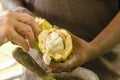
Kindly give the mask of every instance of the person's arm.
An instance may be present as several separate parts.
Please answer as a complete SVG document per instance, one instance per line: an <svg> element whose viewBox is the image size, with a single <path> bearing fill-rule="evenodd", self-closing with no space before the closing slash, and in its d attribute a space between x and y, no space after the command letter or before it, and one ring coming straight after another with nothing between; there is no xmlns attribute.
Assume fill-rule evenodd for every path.
<svg viewBox="0 0 120 80"><path fill-rule="evenodd" d="M51 64L49 65L45 65L43 61L42 63L42 59L41 61L42 65L41 66L45 69L51 72L55 72L70 71L83 64L85 64L85 63L90 61L106 53L118 44L120 43L120 12L118 12L118 13L114 18L106 27L103 31L99 34L98 35L95 39L90 42L86 42L86 41L79 38L73 35L72 34L73 42L73 49L72 54L66 61L61 63L51 62Z"/></svg>
<svg viewBox="0 0 120 80"><path fill-rule="evenodd" d="M90 55L93 55L93 57L96 57L101 55L107 52L113 48L115 46L120 43L120 12L118 12L118 13L108 25L92 42L90 42L91 45L96 47L96 50L97 52Z"/></svg>
<svg viewBox="0 0 120 80"><path fill-rule="evenodd" d="M0 0L4 9L13 11L20 12L27 13L33 16L34 16L34 14L26 8L25 8L22 0Z"/></svg>

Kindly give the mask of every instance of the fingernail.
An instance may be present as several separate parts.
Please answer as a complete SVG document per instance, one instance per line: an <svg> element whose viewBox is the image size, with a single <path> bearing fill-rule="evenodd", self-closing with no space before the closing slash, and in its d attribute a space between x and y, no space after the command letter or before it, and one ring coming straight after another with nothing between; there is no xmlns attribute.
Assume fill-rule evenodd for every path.
<svg viewBox="0 0 120 80"><path fill-rule="evenodd" d="M29 49L24 49L23 48L24 52L28 53L29 51Z"/></svg>

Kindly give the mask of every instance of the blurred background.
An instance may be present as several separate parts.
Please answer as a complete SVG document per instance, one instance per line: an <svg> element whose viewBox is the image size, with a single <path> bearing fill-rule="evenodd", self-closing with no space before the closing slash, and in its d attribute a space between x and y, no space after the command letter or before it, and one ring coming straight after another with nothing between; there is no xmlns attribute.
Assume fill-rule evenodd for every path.
<svg viewBox="0 0 120 80"><path fill-rule="evenodd" d="M17 46L12 44L11 42L8 42L4 44L5 45L0 46L0 80L20 80L21 76L23 72L22 65L21 65L15 61L15 60L12 56L12 52ZM2 7L2 5L0 2L0 14L4 11Z"/></svg>

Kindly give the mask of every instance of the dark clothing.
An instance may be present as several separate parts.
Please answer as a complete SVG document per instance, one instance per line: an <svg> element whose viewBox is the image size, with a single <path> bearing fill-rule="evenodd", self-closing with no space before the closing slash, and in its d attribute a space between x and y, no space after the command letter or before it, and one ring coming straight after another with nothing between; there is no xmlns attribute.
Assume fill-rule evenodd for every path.
<svg viewBox="0 0 120 80"><path fill-rule="evenodd" d="M28 8L32 8L30 10L36 14L37 16L41 16L41 17L45 18L53 24L63 27L70 30L73 33L80 37L82 37L88 41L90 41L109 23L119 10L119 0L84 0L74 0L76 1L70 0L58 0L60 1L54 0L26 0L26 4L24 5ZM31 6L33 7L30 7Z"/></svg>
<svg viewBox="0 0 120 80"><path fill-rule="evenodd" d="M67 29L73 33L74 34L87 41L90 41L94 39L110 22L117 13L119 10L119 0L58 0L25 0L27 1L23 1L24 5L34 13L35 15L40 16L43 18L46 18L49 22L58 26L60 26ZM119 48L113 50L109 53L108 53L103 56L83 65L83 66L88 68L92 70L99 76L100 80L120 80L120 52Z"/></svg>

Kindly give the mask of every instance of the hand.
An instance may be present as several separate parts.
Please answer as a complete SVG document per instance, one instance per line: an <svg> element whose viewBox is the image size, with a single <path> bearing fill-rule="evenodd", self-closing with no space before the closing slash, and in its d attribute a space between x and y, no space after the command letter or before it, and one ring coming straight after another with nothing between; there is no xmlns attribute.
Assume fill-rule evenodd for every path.
<svg viewBox="0 0 120 80"><path fill-rule="evenodd" d="M66 71L70 71L81 65L90 60L95 57L90 54L94 52L95 52L95 48L87 42L81 39L74 35L72 35L73 43L73 48L72 55L68 58L69 59L64 62L59 63L53 62L52 61L50 65L45 65L43 61L42 62L42 66L44 69L49 71L50 72L59 72Z"/></svg>
<svg viewBox="0 0 120 80"><path fill-rule="evenodd" d="M4 12L4 13L0 15L0 43L1 45L6 42L9 41L13 42L13 43L17 44L22 47L22 49L26 52L30 51L29 50L29 47L33 48L34 47L35 37L37 37L38 33L39 33L39 29L36 23L35 22L34 18L31 16L27 14L23 13L8 11ZM25 41L27 38L28 42L28 43Z"/></svg>

